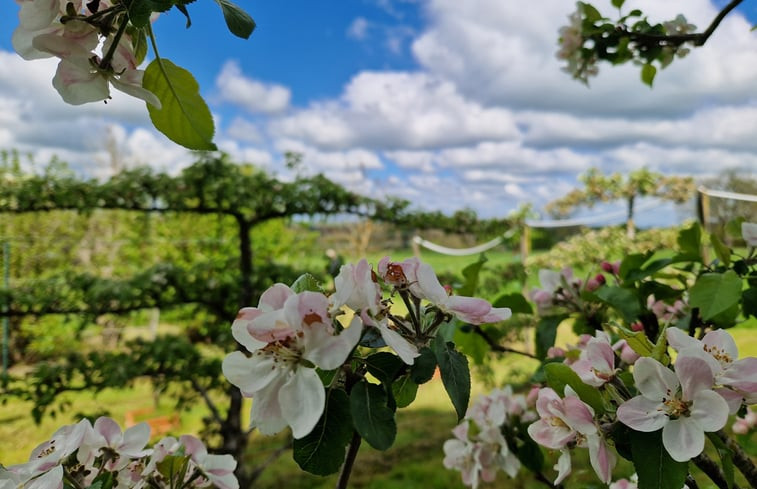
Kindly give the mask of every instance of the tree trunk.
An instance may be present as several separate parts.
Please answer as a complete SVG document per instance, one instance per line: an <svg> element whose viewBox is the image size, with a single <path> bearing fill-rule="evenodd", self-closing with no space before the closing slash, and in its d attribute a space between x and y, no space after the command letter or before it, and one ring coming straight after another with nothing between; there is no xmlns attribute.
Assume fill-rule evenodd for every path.
<svg viewBox="0 0 757 489"><path fill-rule="evenodd" d="M634 211L634 207L635 195L628 196L627 205L627 212L626 231L628 239L633 239L635 236Z"/></svg>

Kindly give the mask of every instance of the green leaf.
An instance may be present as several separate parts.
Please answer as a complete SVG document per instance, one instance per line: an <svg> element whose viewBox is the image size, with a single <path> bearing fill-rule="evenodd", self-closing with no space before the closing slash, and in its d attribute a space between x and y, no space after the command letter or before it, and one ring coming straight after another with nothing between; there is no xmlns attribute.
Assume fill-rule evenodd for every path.
<svg viewBox="0 0 757 489"><path fill-rule="evenodd" d="M152 0L132 0L127 9L127 15L132 25L138 28L142 28L148 25L153 9Z"/></svg>
<svg viewBox="0 0 757 489"><path fill-rule="evenodd" d="M730 266L730 260L731 252L730 248L725 245L716 234L710 234L710 241L712 245L716 255L721 262L726 266Z"/></svg>
<svg viewBox="0 0 757 489"><path fill-rule="evenodd" d="M644 266L629 272L625 278L626 280L637 281L652 275L658 271L662 270L673 262L673 258L661 258L663 259L658 259L644 265Z"/></svg>
<svg viewBox="0 0 757 489"><path fill-rule="evenodd" d="M513 293L511 294L505 294L501 295L492 303L493 307L506 307L510 308L513 314L519 313L528 314L533 314L533 308L526 298L521 293Z"/></svg>
<svg viewBox="0 0 757 489"><path fill-rule="evenodd" d="M630 324L637 320L641 312L641 308L638 297L633 290L621 287L611 286L606 286L599 289L594 293L600 300L617 310L628 324Z"/></svg>
<svg viewBox="0 0 757 489"><path fill-rule="evenodd" d="M742 296L742 310L745 317L752 316L757 318L757 287L751 287L743 291Z"/></svg>
<svg viewBox="0 0 757 489"><path fill-rule="evenodd" d="M316 475L329 475L339 471L345 456L345 448L353 435L353 429L350 411L350 401L345 391L338 389L332 389L328 394L323 415L311 433L302 438L293 440L293 457L301 469Z"/></svg>
<svg viewBox="0 0 757 489"><path fill-rule="evenodd" d="M624 258L620 265L619 274L622 279L627 280L629 276L636 271L641 269L644 263L648 260L651 255L649 254L630 254Z"/></svg>
<svg viewBox="0 0 757 489"><path fill-rule="evenodd" d="M624 0L611 0L612 5L618 9L621 9L624 3Z"/></svg>
<svg viewBox="0 0 757 489"><path fill-rule="evenodd" d="M584 383L571 368L563 363L549 363L544 366L547 384L561 396L564 395L565 386L568 385L573 389L581 400L593 408L596 414L600 415L605 412L604 403L602 398L598 390Z"/></svg>
<svg viewBox="0 0 757 489"><path fill-rule="evenodd" d="M392 385L392 392L394 396L396 404L398 408L403 408L408 406L415 400L418 388L418 384L412 381L409 375L404 375L395 381Z"/></svg>
<svg viewBox="0 0 757 489"><path fill-rule="evenodd" d="M732 270L728 270L724 273L707 273L700 276L690 290L690 305L693 307L698 307L703 320L708 320L738 303L741 297L742 279Z"/></svg>
<svg viewBox="0 0 757 489"><path fill-rule="evenodd" d="M361 381L354 385L350 394L350 409L355 428L360 435L374 448L381 450L385 450L392 446L395 439L397 430L394 413L387 405L388 398L386 392L378 385L372 384L365 381Z"/></svg>
<svg viewBox="0 0 757 489"><path fill-rule="evenodd" d="M151 104L147 104L149 114L154 126L171 140L189 149L200 150L215 150L216 146L212 141L214 130L214 123L209 109L199 93L199 86L190 72L175 65L165 58L154 59L147 67L143 77L143 88L152 92L160 101L162 106L159 110Z"/></svg>
<svg viewBox="0 0 757 489"><path fill-rule="evenodd" d="M727 222L725 229L726 234L732 237L737 239L742 237L741 228L742 228L742 224L746 219L743 217L737 217Z"/></svg>
<svg viewBox="0 0 757 489"><path fill-rule="evenodd" d="M397 355L389 352L378 352L365 359L366 364L369 372L381 382L390 385L397 375L406 365Z"/></svg>
<svg viewBox="0 0 757 489"><path fill-rule="evenodd" d="M583 10L583 14L587 21L593 24L594 23L602 19L602 17L598 10L593 6L586 3L580 2L579 4Z"/></svg>
<svg viewBox="0 0 757 489"><path fill-rule="evenodd" d="M706 435L711 442L715 447L721 460L721 464L728 489L732 488L734 483L734 474L733 453L715 432L707 432Z"/></svg>
<svg viewBox="0 0 757 489"><path fill-rule="evenodd" d="M550 347L554 346L558 327L561 322L568 317L565 315L556 315L554 316L547 316L540 319L536 327L535 339L536 349L536 355L540 360L544 360Z"/></svg>
<svg viewBox="0 0 757 489"><path fill-rule="evenodd" d="M419 352L419 356L415 358L414 364L411 368L410 376L414 383L421 385L429 381L433 376L437 366L436 354L428 347L423 347Z"/></svg>
<svg viewBox="0 0 757 489"><path fill-rule="evenodd" d="M309 273L305 273L296 279L291 288L295 293L299 293L307 291L314 292L323 292L319 282L313 275Z"/></svg>
<svg viewBox="0 0 757 489"><path fill-rule="evenodd" d="M249 14L235 4L227 0L216 0L216 3L221 7L228 29L235 35L241 38L248 39L254 30L256 25L254 21Z"/></svg>
<svg viewBox="0 0 757 489"><path fill-rule="evenodd" d="M693 261L701 261L701 242L702 238L701 233L701 228L699 224L695 222L691 227L681 230L677 238L677 243L680 249L681 254Z"/></svg>
<svg viewBox="0 0 757 489"><path fill-rule="evenodd" d="M617 327L617 330L622 339L625 339L627 343L635 352L641 356L651 356L655 345L647 337L643 331L635 332L621 327Z"/></svg>
<svg viewBox="0 0 757 489"><path fill-rule="evenodd" d="M466 412L470 397L471 384L470 373L467 358L463 355L455 350L455 343L448 342L446 343L437 339L434 343L436 357L439 367L443 384L454 407L458 416L458 421L462 420Z"/></svg>
<svg viewBox="0 0 757 489"><path fill-rule="evenodd" d="M544 455L539 445L529 436L524 436L522 439L522 444L517 445L516 449L513 450L516 456L521 461L522 465L535 473L541 473L544 465Z"/></svg>
<svg viewBox="0 0 757 489"><path fill-rule="evenodd" d="M651 63L647 63L642 66L641 73L641 81L651 87L652 87L653 83L657 70Z"/></svg>
<svg viewBox="0 0 757 489"><path fill-rule="evenodd" d="M649 433L641 432L630 430L632 458L638 477L638 489L667 489L683 487L688 471L688 462L677 462L670 457L662 443L662 430Z"/></svg>
<svg viewBox="0 0 757 489"><path fill-rule="evenodd" d="M462 287L457 290L458 295L471 297L475 295L478 287L479 277L482 267L488 260L484 254L480 254L477 261L465 267L462 272L465 282Z"/></svg>

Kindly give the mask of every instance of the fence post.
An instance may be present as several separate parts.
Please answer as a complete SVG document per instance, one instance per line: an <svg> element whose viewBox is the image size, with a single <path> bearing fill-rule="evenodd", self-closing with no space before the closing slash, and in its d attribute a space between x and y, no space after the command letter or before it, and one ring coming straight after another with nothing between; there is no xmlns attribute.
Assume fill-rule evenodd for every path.
<svg viewBox="0 0 757 489"><path fill-rule="evenodd" d="M520 244L520 248L521 260L524 264L531 251L531 245L530 226L524 223L522 229Z"/></svg>

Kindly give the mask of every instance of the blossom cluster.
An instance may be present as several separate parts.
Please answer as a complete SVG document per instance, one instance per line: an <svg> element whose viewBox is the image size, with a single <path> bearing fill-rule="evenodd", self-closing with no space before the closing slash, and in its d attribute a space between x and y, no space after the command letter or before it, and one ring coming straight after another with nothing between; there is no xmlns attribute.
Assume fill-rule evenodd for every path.
<svg viewBox="0 0 757 489"><path fill-rule="evenodd" d="M110 99L110 84L117 89L160 108L160 102L154 94L142 87L143 70L137 68L141 61L138 52L140 45L144 49L145 37L127 29L129 18L121 2L98 0L85 3L81 0L20 0L19 25L12 35L13 47L19 55L28 60L52 57L60 59L53 81L53 85L66 103L76 105Z"/></svg>
<svg viewBox="0 0 757 489"><path fill-rule="evenodd" d="M471 324L480 324L505 320L511 315L508 308L495 308L483 299L453 295L439 281L431 267L414 257L397 263L386 257L379 262L375 270L365 260L342 266L334 281L335 291L329 296L318 290L296 290L284 284L275 284L261 295L258 306L242 308L232 326L232 335L245 350L230 353L222 362L223 373L230 382L240 388L244 396L253 398L251 424L265 434L274 434L289 426L295 438L299 439L310 433L324 412L326 394L324 385L316 370L335 371L346 365L363 338L365 346L390 348L406 365L412 365L421 348L429 345L441 324L454 317ZM403 319L391 311L392 297L399 295L409 311ZM331 386L343 380L340 375L334 375ZM391 295L384 299L384 291Z"/></svg>
<svg viewBox="0 0 757 489"><path fill-rule="evenodd" d="M234 473L236 462L231 455L210 455L203 443L192 435L183 435L179 438L165 437L152 448L146 448L150 435L149 425L141 423L123 431L113 419L101 416L92 424L88 419L59 428L50 439L37 446L32 452L28 462L4 468L0 465L0 488L51 489L61 489L65 487L88 488L92 487L109 488L191 488L214 487L221 489L238 489L239 485Z"/></svg>
<svg viewBox="0 0 757 489"><path fill-rule="evenodd" d="M452 431L454 438L446 441L443 447L445 455L443 462L445 467L460 471L465 485L477 488L479 481L492 482L498 471L502 470L511 477L515 477L521 466L521 462L513 452L504 434L518 429L537 418L533 409L534 403L534 396L527 397L522 394L513 394L512 387L508 385L504 389L494 389L489 395L481 396L470 406L463 421Z"/></svg>

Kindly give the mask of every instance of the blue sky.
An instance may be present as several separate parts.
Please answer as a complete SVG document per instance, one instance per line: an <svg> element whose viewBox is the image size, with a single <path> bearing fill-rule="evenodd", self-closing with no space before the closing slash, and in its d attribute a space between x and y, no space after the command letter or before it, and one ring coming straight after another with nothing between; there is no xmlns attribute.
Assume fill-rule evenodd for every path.
<svg viewBox="0 0 757 489"><path fill-rule="evenodd" d="M575 6L564 0L534 0L529 8L500 0L344 0L269 2L239 2L259 24L249 41L236 38L226 30L220 10L211 0L202 0L189 5L193 26L185 30L185 19L177 10L161 16L154 25L161 54L194 73L217 121L217 144L239 161L253 162L285 179L291 177L282 164L284 151L301 151L307 172L321 172L360 193L406 197L420 207L449 211L469 206L485 216L502 216L526 201L539 207L574 187L578 176L592 166L623 172L644 166L665 173L691 174L702 181L727 169L757 174L757 36L750 31L752 22L741 14L729 16L707 45L659 73L652 91L639 82L638 67L603 67L589 88L569 79L556 56L558 32ZM56 60L22 61L12 50L10 37L17 24L17 5L7 1L0 15L0 147L12 147L34 153L40 162L58 154L82 173L106 178L115 168L145 163L174 173L195 158L151 129L142 103L115 92L111 103L75 107L64 105L51 85ZM626 0L627 8L642 7L654 21L669 20L681 12L703 30L723 2L706 0ZM688 214L665 206L639 216L640 224L667 223ZM595 3L609 14L609 0ZM742 10L752 16L756 8L747 3Z"/></svg>

